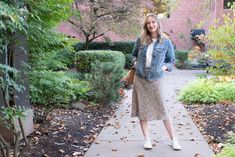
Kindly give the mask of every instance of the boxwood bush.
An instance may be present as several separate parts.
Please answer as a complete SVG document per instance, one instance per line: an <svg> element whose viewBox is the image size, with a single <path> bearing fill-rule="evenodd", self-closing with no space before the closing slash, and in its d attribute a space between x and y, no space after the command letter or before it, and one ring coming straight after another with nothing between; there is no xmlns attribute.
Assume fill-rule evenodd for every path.
<svg viewBox="0 0 235 157"><path fill-rule="evenodd" d="M125 42L114 42L110 43L106 42L93 42L89 44L88 49L89 50L107 50L120 51L124 53L125 54L130 54L132 51L134 46L134 42L132 41L127 41ZM75 45L75 49L76 51L80 51L84 49L83 48L84 43L80 42Z"/></svg>
<svg viewBox="0 0 235 157"><path fill-rule="evenodd" d="M131 66L131 58L130 56L134 46L134 42L132 41L125 41L123 42L114 42L110 43L106 42L93 42L89 44L88 49L89 50L107 50L120 51L125 55L126 59L125 64L125 68L130 68ZM83 47L84 43L77 43L75 46L75 50L78 51L84 50L83 49Z"/></svg>
<svg viewBox="0 0 235 157"><path fill-rule="evenodd" d="M76 66L78 71L84 73L90 73L91 69L91 64L97 62L95 61L106 62L111 62L118 66L123 67L124 67L125 63L125 57L123 53L119 51L103 50L87 50L85 51L78 51L76 54Z"/></svg>

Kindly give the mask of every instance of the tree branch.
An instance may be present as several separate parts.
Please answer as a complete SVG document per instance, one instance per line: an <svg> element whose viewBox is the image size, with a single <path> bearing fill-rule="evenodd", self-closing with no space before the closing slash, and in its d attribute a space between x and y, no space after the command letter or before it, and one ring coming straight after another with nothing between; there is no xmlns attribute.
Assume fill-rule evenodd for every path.
<svg viewBox="0 0 235 157"><path fill-rule="evenodd" d="M75 1L75 6L77 10L79 10L78 3L78 1Z"/></svg>
<svg viewBox="0 0 235 157"><path fill-rule="evenodd" d="M5 150L3 149L5 148L1 141L0 142L0 149L2 153L3 157L7 157L6 154Z"/></svg>
<svg viewBox="0 0 235 157"><path fill-rule="evenodd" d="M14 144L13 157L17 157L18 155L18 149L20 137L20 131L18 131L17 132L16 127L13 121L12 120L12 125L14 132L15 137Z"/></svg>
<svg viewBox="0 0 235 157"><path fill-rule="evenodd" d="M77 24L73 21L70 19L68 19L69 24L70 23L79 29L83 32L85 36L88 34L83 28L82 26L78 26L78 24Z"/></svg>
<svg viewBox="0 0 235 157"><path fill-rule="evenodd" d="M18 120L21 130L23 137L25 141L26 145L28 145L28 142L26 137L24 128L21 118L18 118Z"/></svg>
<svg viewBox="0 0 235 157"><path fill-rule="evenodd" d="M6 151L6 156L8 157L10 154L10 146L5 140L0 133L0 142L2 146L2 143L5 147Z"/></svg>
<svg viewBox="0 0 235 157"><path fill-rule="evenodd" d="M128 9L124 10L120 10L116 11L108 12L98 15L95 16L98 18L100 18L107 15L119 13L125 13L129 11Z"/></svg>
<svg viewBox="0 0 235 157"><path fill-rule="evenodd" d="M93 34L93 36L90 40L89 38L89 42L90 42L99 37L104 35L104 33L102 33L96 36Z"/></svg>

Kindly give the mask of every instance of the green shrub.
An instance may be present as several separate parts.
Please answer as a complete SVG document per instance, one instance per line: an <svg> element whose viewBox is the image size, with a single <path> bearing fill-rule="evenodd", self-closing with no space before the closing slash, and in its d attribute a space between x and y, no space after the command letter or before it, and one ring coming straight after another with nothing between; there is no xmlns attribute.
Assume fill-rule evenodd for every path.
<svg viewBox="0 0 235 157"><path fill-rule="evenodd" d="M221 100L229 101L234 102L235 102L235 82L229 82L231 83L225 82L221 82L223 83L217 83L214 88L215 88L216 91L220 94L221 98Z"/></svg>
<svg viewBox="0 0 235 157"><path fill-rule="evenodd" d="M119 90L121 86L120 81L123 76L123 67L122 67L110 62L97 62L94 64L92 64L92 67L90 81L91 87L94 93L93 95L96 102L100 103L102 105L106 105L112 102L113 102L117 101L120 97Z"/></svg>
<svg viewBox="0 0 235 157"><path fill-rule="evenodd" d="M186 103L204 103L206 104L217 103L222 100L224 101L228 101L235 102L235 82L216 82L212 80L203 79L199 79L191 83L182 90L179 99Z"/></svg>
<svg viewBox="0 0 235 157"><path fill-rule="evenodd" d="M132 65L131 61L132 55L130 54L125 54L125 68L127 69L131 69Z"/></svg>
<svg viewBox="0 0 235 157"><path fill-rule="evenodd" d="M234 157L235 155L235 133L231 133L233 134L230 134L228 141L227 141L225 146L219 154L212 156L215 157Z"/></svg>
<svg viewBox="0 0 235 157"><path fill-rule="evenodd" d="M89 50L107 50L120 51L124 53L125 54L131 54L132 51L134 47L134 42L132 41L127 42L129 41L125 42L114 42L110 43L106 42L93 42L89 44L88 49ZM80 51L83 50L83 45L85 44L80 42L75 45L75 49L76 51Z"/></svg>
<svg viewBox="0 0 235 157"><path fill-rule="evenodd" d="M81 73L74 71L64 71L64 75L72 79L84 80L84 75Z"/></svg>
<svg viewBox="0 0 235 157"><path fill-rule="evenodd" d="M180 100L184 101L183 102L192 104L193 103L200 103L209 104L218 102L221 98L219 93L215 90L214 91L213 83L207 80L203 79L199 79L191 83L182 90L180 94Z"/></svg>
<svg viewBox="0 0 235 157"><path fill-rule="evenodd" d="M62 63L66 65L66 67L74 67L75 59L75 51L69 51L68 49L64 49L62 50L58 53L56 55L56 59Z"/></svg>
<svg viewBox="0 0 235 157"><path fill-rule="evenodd" d="M235 147L231 145L226 145L223 149L219 154L212 156L215 157L235 157Z"/></svg>
<svg viewBox="0 0 235 157"><path fill-rule="evenodd" d="M89 50L85 51L78 51L76 54L76 58L77 68L79 72L85 73L89 73L91 70L91 64L97 62L95 61L106 62L111 62L115 64L117 66L124 67L125 63L125 57L122 52L118 51L98 50Z"/></svg>
<svg viewBox="0 0 235 157"><path fill-rule="evenodd" d="M76 79L72 79L67 76L65 76L63 72L43 71L34 71L30 73L30 94L31 102L33 103L42 105L47 106L61 106L68 107L69 103L73 100L83 98L81 99L85 99L87 95L86 95L89 90L88 85L88 83L84 81L80 81Z"/></svg>
<svg viewBox="0 0 235 157"><path fill-rule="evenodd" d="M88 49L89 50L105 50L122 51L126 58L125 67L125 68L130 69L131 67L131 53L134 47L134 42L132 41L128 41L126 42L114 42L110 43L106 42L93 42L89 44ZM75 46L76 51L80 51L84 49L83 48L84 43L77 43Z"/></svg>
<svg viewBox="0 0 235 157"><path fill-rule="evenodd" d="M176 57L176 67L179 68L186 68L188 63L188 52L186 51L176 51L175 55Z"/></svg>

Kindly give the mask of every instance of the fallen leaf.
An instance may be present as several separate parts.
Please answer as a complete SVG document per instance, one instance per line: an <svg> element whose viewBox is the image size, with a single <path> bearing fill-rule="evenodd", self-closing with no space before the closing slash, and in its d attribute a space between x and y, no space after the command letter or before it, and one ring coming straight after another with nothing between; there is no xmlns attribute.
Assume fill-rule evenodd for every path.
<svg viewBox="0 0 235 157"><path fill-rule="evenodd" d="M196 157L203 157L198 153L197 153L193 156Z"/></svg>
<svg viewBox="0 0 235 157"><path fill-rule="evenodd" d="M120 123L119 122L115 122L114 127L115 129L119 129L120 127Z"/></svg>
<svg viewBox="0 0 235 157"><path fill-rule="evenodd" d="M100 141L95 141L95 144L100 144Z"/></svg>
<svg viewBox="0 0 235 157"><path fill-rule="evenodd" d="M191 138L190 141L195 141L195 139L193 138Z"/></svg>
<svg viewBox="0 0 235 157"><path fill-rule="evenodd" d="M59 152L63 154L66 152L62 149L60 149Z"/></svg>
<svg viewBox="0 0 235 157"><path fill-rule="evenodd" d="M82 153L80 152L75 152L71 155L75 156L82 155Z"/></svg>
<svg viewBox="0 0 235 157"><path fill-rule="evenodd" d="M38 135L41 135L42 133L38 131L34 132Z"/></svg>
<svg viewBox="0 0 235 157"><path fill-rule="evenodd" d="M76 138L73 140L73 144L78 144L79 142Z"/></svg>
<svg viewBox="0 0 235 157"><path fill-rule="evenodd" d="M144 155L145 154L142 153L138 154L138 157L144 157Z"/></svg>
<svg viewBox="0 0 235 157"><path fill-rule="evenodd" d="M60 146L65 144L65 143L53 142L57 145Z"/></svg>
<svg viewBox="0 0 235 157"><path fill-rule="evenodd" d="M225 144L221 143L220 143L216 146L220 148L221 148L225 146Z"/></svg>
<svg viewBox="0 0 235 157"><path fill-rule="evenodd" d="M38 129L40 126L40 124L36 123L38 124L33 124L33 128L36 129Z"/></svg>
<svg viewBox="0 0 235 157"><path fill-rule="evenodd" d="M36 141L34 142L39 141L39 137L35 136L34 135L33 140Z"/></svg>

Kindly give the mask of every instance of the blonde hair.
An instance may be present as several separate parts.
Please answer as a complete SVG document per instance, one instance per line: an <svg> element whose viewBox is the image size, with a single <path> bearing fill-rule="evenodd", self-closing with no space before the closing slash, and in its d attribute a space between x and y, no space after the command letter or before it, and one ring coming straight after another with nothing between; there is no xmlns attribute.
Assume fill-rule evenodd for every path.
<svg viewBox="0 0 235 157"><path fill-rule="evenodd" d="M141 45L149 45L152 41L151 35L150 32L148 32L146 24L147 24L147 21L148 17L153 17L157 23L158 25L157 33L158 37L157 37L160 44L162 42L163 38L163 34L161 28L161 24L156 14L152 13L148 13L145 18L143 24L143 29L142 33L140 37L140 41Z"/></svg>

